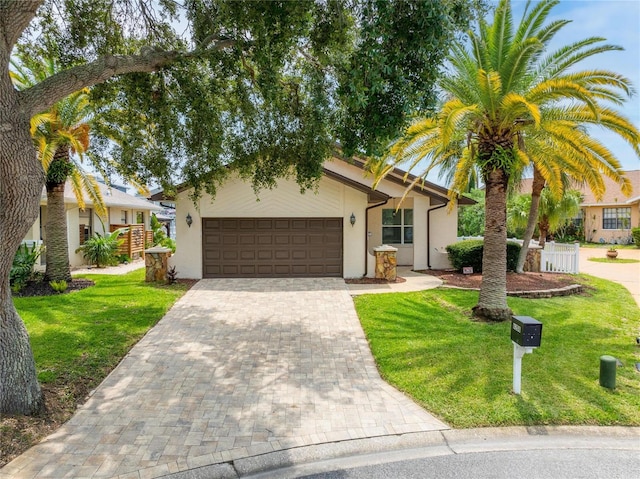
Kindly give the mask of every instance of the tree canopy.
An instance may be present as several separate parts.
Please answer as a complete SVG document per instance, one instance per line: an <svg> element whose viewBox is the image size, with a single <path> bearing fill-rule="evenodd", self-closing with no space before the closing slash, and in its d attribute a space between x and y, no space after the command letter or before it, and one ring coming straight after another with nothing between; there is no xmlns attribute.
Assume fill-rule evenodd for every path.
<svg viewBox="0 0 640 479"><path fill-rule="evenodd" d="M294 172L300 185L308 188L321 173L321 166L338 140L347 154L376 152L405 125L410 113L430 109L435 97L433 86L454 31L472 17L471 2L459 0L420 2L405 0L356 0L243 2L222 0L189 1L181 5L174 1L110 0L45 0L17 47L23 53L54 55L67 67L75 67L76 86L99 83L92 90L92 103L104 105L92 132L103 138L96 142L92 157L104 169L118 168L124 176L158 180L167 188L178 180L215 193L215 185L233 170L252 180L257 188L273 186L275 178ZM67 83L72 72L58 79ZM132 73L113 77L120 70Z"/></svg>
<svg viewBox="0 0 640 479"><path fill-rule="evenodd" d="M5 250L0 259L0 413L37 413L43 404L26 329L13 306L8 282L12 256L36 218L45 177L29 133L29 120L74 92L91 86L92 104L97 107L93 146L93 160L109 173L114 168L124 175L145 182L153 178L168 189L177 182L193 185L196 196L204 189L214 194L216 185L232 172L251 180L256 188L272 186L278 177L293 175L303 188L313 186L338 140L346 152L373 152L403 126L413 111L428 110L434 97L433 82L455 31L472 17L471 0L301 0L295 1L171 0L0 0L0 243ZM10 57L17 52L22 57L57 59L63 69L25 90L16 90L7 74Z"/></svg>

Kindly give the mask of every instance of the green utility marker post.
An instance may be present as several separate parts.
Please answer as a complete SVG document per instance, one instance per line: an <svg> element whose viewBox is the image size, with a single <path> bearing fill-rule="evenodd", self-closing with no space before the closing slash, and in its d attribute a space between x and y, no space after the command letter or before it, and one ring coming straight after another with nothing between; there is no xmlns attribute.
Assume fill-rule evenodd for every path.
<svg viewBox="0 0 640 479"><path fill-rule="evenodd" d="M599 380L600 386L610 389L615 389L616 385L616 376L617 360L612 356L608 355L604 355L600 357L600 376Z"/></svg>

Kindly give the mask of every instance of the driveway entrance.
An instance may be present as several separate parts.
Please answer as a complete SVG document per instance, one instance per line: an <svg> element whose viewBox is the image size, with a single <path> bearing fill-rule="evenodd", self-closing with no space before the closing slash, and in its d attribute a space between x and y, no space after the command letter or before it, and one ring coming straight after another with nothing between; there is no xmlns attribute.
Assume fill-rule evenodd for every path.
<svg viewBox="0 0 640 479"><path fill-rule="evenodd" d="M321 279L211 279L199 281L135 347L66 425L47 439L0 470L0 478L34 477L38 473L51 477L155 477L248 456L306 445L448 428L380 379L343 279L327 278Z"/></svg>
<svg viewBox="0 0 640 479"><path fill-rule="evenodd" d="M593 257L604 258L606 254L606 249L598 248L580 248L580 272L616 282L626 287L631 293L640 308L640 263L603 263L588 260ZM618 258L623 259L631 259L640 260L640 249L620 249Z"/></svg>

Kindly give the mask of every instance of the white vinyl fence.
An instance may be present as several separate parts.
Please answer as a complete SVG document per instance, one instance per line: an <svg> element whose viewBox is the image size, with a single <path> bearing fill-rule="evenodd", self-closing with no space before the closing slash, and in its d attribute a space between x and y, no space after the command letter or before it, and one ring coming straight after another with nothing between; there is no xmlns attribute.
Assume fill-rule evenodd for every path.
<svg viewBox="0 0 640 479"><path fill-rule="evenodd" d="M575 274L579 273L579 243L569 244L558 244L554 242L547 242L541 252L541 259L540 272L568 273Z"/></svg>

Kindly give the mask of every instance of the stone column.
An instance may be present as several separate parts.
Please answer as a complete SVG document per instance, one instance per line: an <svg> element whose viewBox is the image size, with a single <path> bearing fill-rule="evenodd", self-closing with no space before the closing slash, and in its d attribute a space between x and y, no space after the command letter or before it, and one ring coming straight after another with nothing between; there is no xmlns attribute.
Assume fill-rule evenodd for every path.
<svg viewBox="0 0 640 479"><path fill-rule="evenodd" d="M152 248L145 250L145 261L146 271L145 282L162 281L167 281L168 258L171 256L172 250L169 248L157 246Z"/></svg>
<svg viewBox="0 0 640 479"><path fill-rule="evenodd" d="M523 266L523 271L528 272L541 272L541 253L542 249L538 246L530 246L527 255L525 262Z"/></svg>
<svg viewBox="0 0 640 479"><path fill-rule="evenodd" d="M380 279L384 279L391 282L396 280L397 274L397 260L396 256L398 249L388 245L383 245L375 248L374 249L376 259L375 274L375 278Z"/></svg>

